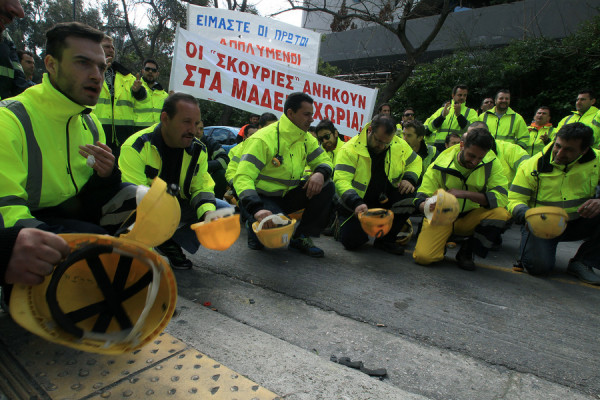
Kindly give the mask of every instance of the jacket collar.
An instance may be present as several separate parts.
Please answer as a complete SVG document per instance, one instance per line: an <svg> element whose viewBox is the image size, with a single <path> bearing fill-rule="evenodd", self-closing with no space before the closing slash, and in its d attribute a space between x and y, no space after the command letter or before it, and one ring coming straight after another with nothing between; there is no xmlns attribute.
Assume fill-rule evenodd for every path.
<svg viewBox="0 0 600 400"><path fill-rule="evenodd" d="M161 130L162 123L158 123L152 132L152 136L150 140L151 144L156 147L160 155L164 154L164 150L168 147L164 141ZM184 149L189 155L192 155L195 147L202 144L198 141L195 137L191 143L188 147Z"/></svg>
<svg viewBox="0 0 600 400"><path fill-rule="evenodd" d="M119 73L123 75L127 75L131 74L130 70L123 66L123 65L116 61L113 61L110 68L114 69L112 70Z"/></svg>
<svg viewBox="0 0 600 400"><path fill-rule="evenodd" d="M143 82L152 90L164 90L161 84L157 81L156 80L152 86L146 81L144 77L142 77Z"/></svg>
<svg viewBox="0 0 600 400"><path fill-rule="evenodd" d="M592 147L583 155L576 160L566 166L554 164L552 160L552 150L555 142L552 142L545 147L542 156L538 159L537 168L538 173L551 173L554 167L564 167L565 170L578 163L580 164L584 164L595 160L597 156Z"/></svg>
<svg viewBox="0 0 600 400"><path fill-rule="evenodd" d="M279 129L279 140L284 141L291 144L301 140L304 140L307 133L298 127L284 114L276 124L276 130Z"/></svg>
<svg viewBox="0 0 600 400"><path fill-rule="evenodd" d="M32 87L39 91L39 99L47 106L46 110L53 110L49 114L53 118L58 117L59 119L68 118L81 113L87 114L90 113L95 106L84 106L76 103L70 99L55 87L50 80L48 73L44 73L41 85Z"/></svg>
<svg viewBox="0 0 600 400"><path fill-rule="evenodd" d="M598 108L594 107L596 106L592 106L583 114L576 110L572 111L573 114L578 115L582 117L588 115L596 114L598 112Z"/></svg>

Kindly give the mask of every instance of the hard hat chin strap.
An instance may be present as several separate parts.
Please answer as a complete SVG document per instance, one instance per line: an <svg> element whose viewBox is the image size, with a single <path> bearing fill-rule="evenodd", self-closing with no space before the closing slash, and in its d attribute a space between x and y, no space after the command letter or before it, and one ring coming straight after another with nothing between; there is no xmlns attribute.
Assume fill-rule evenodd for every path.
<svg viewBox="0 0 600 400"><path fill-rule="evenodd" d="M284 218L284 214L272 214L262 219L258 226L257 231L258 232L262 230L263 226L266 222L271 221L277 225L282 226L291 224L291 220Z"/></svg>

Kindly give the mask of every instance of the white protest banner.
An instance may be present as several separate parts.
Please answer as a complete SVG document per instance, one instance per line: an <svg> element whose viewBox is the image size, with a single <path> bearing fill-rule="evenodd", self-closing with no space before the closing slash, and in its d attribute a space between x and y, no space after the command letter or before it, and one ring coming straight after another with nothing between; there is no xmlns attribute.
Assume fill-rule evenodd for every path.
<svg viewBox="0 0 600 400"><path fill-rule="evenodd" d="M203 39L209 39L243 52L311 72L317 73L321 34L269 18L257 16L253 14L217 8L196 6L188 3L187 26L189 31L203 35Z"/></svg>
<svg viewBox="0 0 600 400"><path fill-rule="evenodd" d="M287 95L294 92L305 92L314 99L314 119L318 121L327 118L335 124L340 133L350 136L355 136L363 125L370 121L372 111L376 100L377 90L367 88L273 63L263 59L246 55L241 59L240 53L211 41L203 40L202 36L179 28L176 37L174 58L171 71L170 90L188 93L196 97L225 104L257 114L271 112L281 115Z"/></svg>

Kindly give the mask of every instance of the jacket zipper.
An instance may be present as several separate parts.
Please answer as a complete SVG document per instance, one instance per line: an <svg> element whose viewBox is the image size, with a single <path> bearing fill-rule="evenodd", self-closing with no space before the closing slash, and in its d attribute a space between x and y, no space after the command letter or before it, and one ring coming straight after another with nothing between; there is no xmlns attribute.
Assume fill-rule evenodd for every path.
<svg viewBox="0 0 600 400"><path fill-rule="evenodd" d="M74 178L72 171L70 160L70 139L69 126L70 122L73 117L72 115L67 122L66 127L66 136L67 158L67 171L70 177L76 192L78 194L79 190Z"/></svg>

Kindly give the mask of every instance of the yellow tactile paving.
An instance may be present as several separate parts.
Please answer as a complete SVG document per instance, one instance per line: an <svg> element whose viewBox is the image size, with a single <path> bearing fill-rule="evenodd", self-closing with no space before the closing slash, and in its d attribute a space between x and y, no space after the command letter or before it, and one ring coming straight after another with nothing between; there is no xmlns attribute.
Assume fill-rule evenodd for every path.
<svg viewBox="0 0 600 400"><path fill-rule="evenodd" d="M8 320L8 316L0 313L0 337L3 341L4 352L3 363L15 363L0 370L0 374L6 375L10 370L23 372L19 375L0 376L0 380L7 382L29 381L29 393L38 392L42 397L59 400L74 399L183 399L187 398L204 399L278 399L277 395L271 392L197 351L169 334L163 333L148 345L134 352L117 356L92 354L48 342L23 330Z"/></svg>

